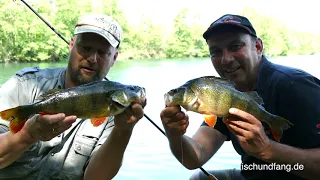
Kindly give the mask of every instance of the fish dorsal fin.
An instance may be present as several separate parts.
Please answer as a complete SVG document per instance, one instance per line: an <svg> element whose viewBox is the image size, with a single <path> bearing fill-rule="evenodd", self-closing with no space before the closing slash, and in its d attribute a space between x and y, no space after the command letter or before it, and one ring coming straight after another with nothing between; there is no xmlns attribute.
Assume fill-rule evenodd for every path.
<svg viewBox="0 0 320 180"><path fill-rule="evenodd" d="M41 95L36 99L38 100L43 100L52 95L62 90L58 88L53 88L55 89L51 89L49 90L45 93Z"/></svg>
<svg viewBox="0 0 320 180"><path fill-rule="evenodd" d="M204 76L199 78L204 79L208 79L214 81L214 83L217 83L228 86L229 87L235 88L235 84L231 81L225 78L213 76Z"/></svg>
<svg viewBox="0 0 320 180"><path fill-rule="evenodd" d="M243 92L246 94L252 98L252 99L260 105L263 105L264 103L263 99L260 97L256 91L249 91L247 92Z"/></svg>

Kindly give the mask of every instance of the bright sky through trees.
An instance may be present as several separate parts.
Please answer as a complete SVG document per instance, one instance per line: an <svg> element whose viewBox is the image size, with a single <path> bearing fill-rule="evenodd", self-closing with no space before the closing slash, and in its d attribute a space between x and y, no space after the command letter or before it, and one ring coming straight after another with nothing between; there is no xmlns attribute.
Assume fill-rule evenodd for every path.
<svg viewBox="0 0 320 180"><path fill-rule="evenodd" d="M129 22L134 24L139 22L140 18L143 14L151 17L154 23L158 23L163 25L171 21L183 8L187 8L192 11L200 15L201 24L208 25L215 19L227 13L240 13L244 7L254 8L259 13L276 18L284 22L289 27L299 31L306 31L320 34L320 24L318 19L320 16L318 1L310 0L297 1L281 0L223 0L219 1L215 0L145 0L119 0L120 5L127 17Z"/></svg>

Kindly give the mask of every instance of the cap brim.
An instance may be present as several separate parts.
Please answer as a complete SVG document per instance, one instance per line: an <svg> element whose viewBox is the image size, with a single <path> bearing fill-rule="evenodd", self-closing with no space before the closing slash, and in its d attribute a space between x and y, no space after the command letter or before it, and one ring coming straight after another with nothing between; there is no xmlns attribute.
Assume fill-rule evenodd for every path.
<svg viewBox="0 0 320 180"><path fill-rule="evenodd" d="M110 33L100 28L88 25L83 25L75 28L74 35L84 33L95 33L102 36L103 37L112 45L110 46L117 47L119 45L119 41L113 37Z"/></svg>
<svg viewBox="0 0 320 180"><path fill-rule="evenodd" d="M213 25L215 26L211 27L206 31L205 31L203 35L204 39L208 39L209 37L210 36L219 31L220 33L223 28L235 28L244 30L250 34L251 35L256 36L249 28L240 24L234 23L220 23L222 24Z"/></svg>

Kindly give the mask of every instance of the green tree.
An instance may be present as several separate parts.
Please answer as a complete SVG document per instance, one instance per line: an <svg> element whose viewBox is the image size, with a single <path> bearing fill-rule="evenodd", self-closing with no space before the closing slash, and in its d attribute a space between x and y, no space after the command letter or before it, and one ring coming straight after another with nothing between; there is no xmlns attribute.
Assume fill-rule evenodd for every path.
<svg viewBox="0 0 320 180"><path fill-rule="evenodd" d="M123 29L123 40L120 46L120 59L146 59L169 58L200 57L204 57L208 56L208 49L205 41L202 36L207 27L204 27L198 23L200 19L199 14L195 13L188 9L181 10L173 20L173 21L163 25L155 25L149 17L143 16L139 25L130 25L120 7L117 0L88 0L84 1L68 0L35 0L27 2L69 42L73 34L74 26L79 17L88 13L105 13L114 17L121 25ZM0 62L12 62L17 61L21 62L25 61L29 62L36 61L63 61L67 59L68 49L68 45L20 1L0 1ZM274 56L283 56L297 54L312 54L320 52L320 34L313 34L304 32L300 32L289 29L284 23L274 18L262 14L250 8L244 8L241 14L248 17L254 26L258 35L263 41L266 54ZM173 23L172 29L167 27Z"/></svg>

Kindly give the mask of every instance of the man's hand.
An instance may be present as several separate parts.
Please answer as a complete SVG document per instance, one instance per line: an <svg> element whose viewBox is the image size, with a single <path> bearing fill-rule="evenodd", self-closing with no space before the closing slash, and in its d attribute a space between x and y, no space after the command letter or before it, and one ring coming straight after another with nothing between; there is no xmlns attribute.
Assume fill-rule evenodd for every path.
<svg viewBox="0 0 320 180"><path fill-rule="evenodd" d="M146 100L143 102L133 102L124 112L120 114L115 116L115 121L114 119L115 126L118 130L131 131L136 123L142 118L144 114L144 110L143 109L146 105Z"/></svg>
<svg viewBox="0 0 320 180"><path fill-rule="evenodd" d="M48 115L35 115L27 121L22 129L25 133L25 134L30 136L29 140L38 141L38 140L43 141L48 141L60 134L71 127L74 122L75 122L77 117L75 116L67 116L67 117L62 113L58 113L60 114Z"/></svg>
<svg viewBox="0 0 320 180"><path fill-rule="evenodd" d="M135 124L143 117L144 113L143 109L146 104L146 100L143 100L139 102L134 102L122 113L115 116L114 123L114 127L108 137L99 149L94 154L90 160L88 165L85 171L84 179L112 179L118 172L121 166L123 160L123 156L131 136ZM106 164L108 164L108 168L106 168Z"/></svg>
<svg viewBox="0 0 320 180"><path fill-rule="evenodd" d="M181 111L181 107L179 106L170 106L172 107L167 107L163 110L162 111L160 115L164 128L168 136L180 136L184 135L189 124L189 120L188 115Z"/></svg>
<svg viewBox="0 0 320 180"><path fill-rule="evenodd" d="M229 113L234 116L232 116L228 117L223 120L227 127L237 138L242 148L249 154L258 158L271 147L271 140L268 138L260 121L250 114L246 112L239 110L240 109L230 108Z"/></svg>

